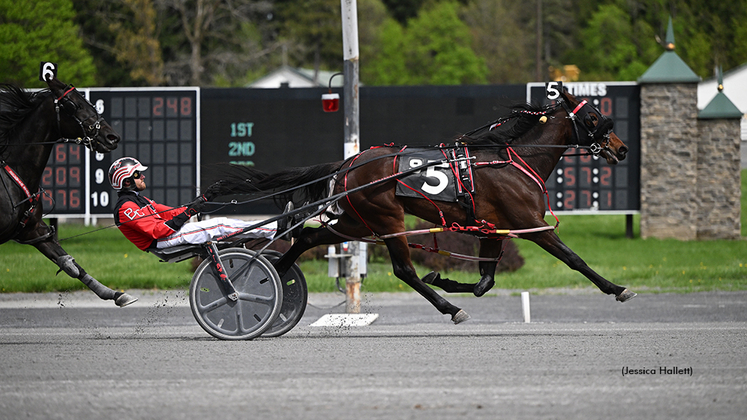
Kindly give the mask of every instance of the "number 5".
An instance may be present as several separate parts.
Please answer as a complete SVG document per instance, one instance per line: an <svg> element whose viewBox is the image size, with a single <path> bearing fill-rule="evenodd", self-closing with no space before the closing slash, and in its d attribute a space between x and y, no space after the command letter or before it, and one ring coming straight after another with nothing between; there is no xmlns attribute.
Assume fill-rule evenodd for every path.
<svg viewBox="0 0 747 420"><path fill-rule="evenodd" d="M432 195L436 195L440 193L447 188L449 181L447 176L442 172L437 171L435 167L448 167L448 164L439 164L441 165L429 166L426 171L426 177L430 178L434 178L437 180L438 184L434 186L424 182L423 186L421 187L423 191Z"/></svg>
<svg viewBox="0 0 747 420"><path fill-rule="evenodd" d="M546 83L546 95L548 99L553 100L558 99L563 88L562 82L558 81L555 81Z"/></svg>

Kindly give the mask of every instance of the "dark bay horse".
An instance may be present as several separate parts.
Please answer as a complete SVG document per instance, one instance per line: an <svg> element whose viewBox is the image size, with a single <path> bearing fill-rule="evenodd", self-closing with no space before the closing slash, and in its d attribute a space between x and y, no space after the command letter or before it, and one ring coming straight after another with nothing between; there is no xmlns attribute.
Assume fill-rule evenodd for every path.
<svg viewBox="0 0 747 420"><path fill-rule="evenodd" d="M480 297L493 286L496 266L505 237L520 237L534 242L573 269L582 273L604 293L615 295L618 301L625 302L636 294L601 277L559 239L553 228L545 222L547 191L544 184L569 145L586 146L593 153L605 158L610 165L626 157L627 148L612 130L613 122L586 101L580 101L567 92L562 92L558 103L545 107L522 105L514 108L510 116L458 138L459 146L441 148L447 165L462 180L469 171L472 186L457 181L467 191L466 203L437 201L426 196L402 196L395 191L402 177L395 160L408 156L408 149L389 147L372 148L344 161L286 170L270 175L249 168L233 167L225 182L225 190L249 192L264 191L282 192L301 185L308 201L319 200L330 194L344 194L336 200L337 220L317 228L305 228L296 242L275 265L281 276L303 252L315 246L370 236L383 240L391 257L394 274L427 299L443 314L450 314L455 324L470 318L465 312L447 301L426 284L431 284L449 292L471 292ZM406 236L397 234L405 231L405 212L441 226L460 227L459 231L476 235L480 241L480 281L474 284L462 284L440 277L439 273L431 273L420 279L412 265ZM440 176L433 172L433 181Z"/></svg>
<svg viewBox="0 0 747 420"><path fill-rule="evenodd" d="M0 244L12 240L35 247L68 275L79 280L85 284L102 299L114 300L116 305L121 307L134 303L137 299L125 293L113 291L93 278L66 253L55 237L54 230L44 223L40 186L42 175L54 145L59 142L72 141L83 144L94 152L107 153L115 149L121 138L87 100L74 87L64 84L54 77L47 80L48 88L37 92L30 92L8 84L0 85Z"/></svg>

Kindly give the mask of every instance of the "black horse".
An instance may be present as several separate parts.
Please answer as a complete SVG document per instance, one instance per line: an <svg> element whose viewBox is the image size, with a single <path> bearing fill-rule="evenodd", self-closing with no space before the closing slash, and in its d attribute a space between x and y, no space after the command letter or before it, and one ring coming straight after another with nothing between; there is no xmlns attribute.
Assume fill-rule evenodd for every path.
<svg viewBox="0 0 747 420"><path fill-rule="evenodd" d="M224 192L273 192L286 194L296 188L301 188L301 199L335 201L336 221L317 228L305 228L296 243L274 264L281 277L302 253L312 247L370 236L383 240L390 254L394 274L426 298L443 314L450 314L455 324L470 318L464 311L450 303L427 285L434 285L448 292L470 292L480 297L494 285L494 273L502 248L502 240L508 237L520 237L534 242L573 269L579 271L605 293L615 295L618 301L625 302L636 294L601 277L559 239L552 226L545 222L547 191L544 184L568 146L581 145L613 164L625 158L628 148L612 131L613 122L588 103L563 92L558 103L549 107L522 105L515 107L510 116L459 138L457 145L437 147L433 163L447 167L445 172L437 172L428 162L433 153L415 159L422 165L418 171L426 180L421 191L403 183L406 173L398 163L425 151L391 147L372 148L344 161L286 170L272 175L236 165L225 175ZM406 212L445 228L475 235L480 239L480 282L463 285L432 272L420 279L411 262L404 222ZM452 172L465 198L453 201L441 201L426 193L448 177ZM298 209L315 207L316 203Z"/></svg>
<svg viewBox="0 0 747 420"><path fill-rule="evenodd" d="M114 300L116 305L121 307L134 303L137 299L123 292L117 292L105 286L92 277L65 252L55 237L54 230L44 223L40 186L42 174L54 145L59 142L72 141L83 144L94 152L107 153L115 149L121 138L87 100L73 87L52 78L47 81L49 88L35 92L30 92L9 84L0 85L0 244L12 240L35 247L68 275L81 281L102 299Z"/></svg>

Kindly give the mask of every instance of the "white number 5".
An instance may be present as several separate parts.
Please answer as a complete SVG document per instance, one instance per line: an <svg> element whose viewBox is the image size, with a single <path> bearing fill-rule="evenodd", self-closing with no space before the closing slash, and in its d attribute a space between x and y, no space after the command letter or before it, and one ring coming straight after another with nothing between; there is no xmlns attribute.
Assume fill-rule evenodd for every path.
<svg viewBox="0 0 747 420"><path fill-rule="evenodd" d="M562 82L558 81L554 81L546 83L546 95L548 99L553 100L558 99L563 88Z"/></svg>
<svg viewBox="0 0 747 420"><path fill-rule="evenodd" d="M448 179L447 175L442 172L437 171L435 167L448 167L448 165L444 163L444 164L432 166L429 166L426 171L426 177L430 178L434 178L438 181L438 185L431 185L425 181L421 188L425 192L432 195L436 195L440 193L445 190L448 185Z"/></svg>

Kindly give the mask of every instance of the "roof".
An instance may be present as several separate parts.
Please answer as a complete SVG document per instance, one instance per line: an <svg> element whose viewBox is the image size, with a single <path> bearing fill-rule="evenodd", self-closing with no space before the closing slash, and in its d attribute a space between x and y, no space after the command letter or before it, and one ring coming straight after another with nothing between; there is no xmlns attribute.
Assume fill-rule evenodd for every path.
<svg viewBox="0 0 747 420"><path fill-rule="evenodd" d="M719 92L708 105L698 113L698 118L703 119L719 119L742 118L743 114L731 101L723 92Z"/></svg>
<svg viewBox="0 0 747 420"><path fill-rule="evenodd" d="M721 84L723 85L723 92L743 114L747 114L747 62L737 67L723 73L723 79ZM713 100L718 93L719 79L717 75L699 83L698 88L698 108L703 109Z"/></svg>
<svg viewBox="0 0 747 420"><path fill-rule="evenodd" d="M702 79L674 52L675 46L671 15L668 24L667 34L665 43L667 51L664 52L638 80L639 83L693 83L698 82Z"/></svg>
<svg viewBox="0 0 747 420"><path fill-rule="evenodd" d="M283 65L264 76L246 85L246 87L255 88L273 88L288 87L292 88L315 87L330 87L330 78L339 72L319 70L316 83L314 80L314 69L307 69L295 68ZM341 75L332 79L332 87L343 87L343 77Z"/></svg>

